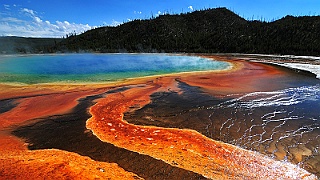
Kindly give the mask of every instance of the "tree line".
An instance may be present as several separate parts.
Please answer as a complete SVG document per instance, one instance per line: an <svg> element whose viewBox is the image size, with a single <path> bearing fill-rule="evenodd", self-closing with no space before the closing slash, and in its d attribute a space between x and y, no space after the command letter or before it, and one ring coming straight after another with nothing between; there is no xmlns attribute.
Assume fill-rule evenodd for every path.
<svg viewBox="0 0 320 180"><path fill-rule="evenodd" d="M165 14L145 20L136 20L125 23L116 27L109 27L109 26L97 28L78 35L72 35L53 46L51 50L57 52L152 52L177 52L200 53L254 53L277 54L310 55L320 56L320 16L305 16L299 17L287 16L275 21L269 22L255 20L251 21L246 20L226 8L216 8L196 11L183 14Z"/></svg>

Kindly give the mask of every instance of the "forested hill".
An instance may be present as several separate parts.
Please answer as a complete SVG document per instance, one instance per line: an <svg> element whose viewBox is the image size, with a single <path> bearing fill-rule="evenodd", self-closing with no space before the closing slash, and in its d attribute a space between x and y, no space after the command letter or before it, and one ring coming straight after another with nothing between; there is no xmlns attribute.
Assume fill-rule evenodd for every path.
<svg viewBox="0 0 320 180"><path fill-rule="evenodd" d="M62 38L28 38L22 37L8 36L6 37L0 37L0 54L13 54L20 53L18 54L33 53L43 53L54 52L54 46L58 43L62 41Z"/></svg>
<svg viewBox="0 0 320 180"><path fill-rule="evenodd" d="M299 17L287 16L281 19L271 22L251 21L247 21L226 8L217 8L176 15L161 15L158 17L147 20L135 20L116 27L103 27L91 30L79 35L70 36L56 46L56 51L72 51L113 52L183 52L214 53L256 53L279 54L310 55L320 56L320 16L309 16Z"/></svg>

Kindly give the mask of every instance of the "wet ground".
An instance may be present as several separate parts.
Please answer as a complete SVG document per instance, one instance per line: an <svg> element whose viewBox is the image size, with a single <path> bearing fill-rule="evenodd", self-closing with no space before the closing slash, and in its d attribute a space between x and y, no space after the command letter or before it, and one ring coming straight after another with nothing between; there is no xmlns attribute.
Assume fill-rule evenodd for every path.
<svg viewBox="0 0 320 180"><path fill-rule="evenodd" d="M264 92L244 95L239 98L234 99L226 97L222 99L219 99L204 93L197 88L188 86L184 83L180 83L180 88L185 91L181 96L174 92L158 93L152 95L152 103L139 110L126 113L124 119L130 123L142 125L167 127L185 129L193 129L213 139L236 145L249 150L257 151L270 157L280 160L291 162L300 166L316 174L320 175L320 156L319 151L320 137L319 120L320 116L318 110L320 107L319 101L320 93L320 84L306 85L299 88L290 88L283 91L275 92Z"/></svg>
<svg viewBox="0 0 320 180"><path fill-rule="evenodd" d="M320 81L311 74L304 72L298 72L274 66L258 66L254 64L247 67L245 72L233 75L227 73L223 75L205 74L198 76L178 76L170 78L174 85L167 86L159 83L166 80L158 79L141 83L137 86L125 85L103 89L94 92L81 94L77 105L70 110L65 112L31 119L21 124L15 124L9 128L14 136L24 139L28 144L27 148L32 151L36 150L57 149L69 152L74 152L82 156L86 156L98 162L116 163L126 171L131 172L142 178L149 179L207 179L204 175L181 167L175 162L168 163L164 160L155 157L146 153L134 151L129 148L122 148L111 143L100 141L94 129L88 130L85 123L93 115L88 110L102 99L112 98L117 94L125 96L132 90L152 86L152 88L171 87L164 90L151 91L149 104L144 99L142 107L138 101L127 109L122 117L127 123L147 127L158 127L180 129L192 129L211 139L235 145L244 149L255 151L274 159L293 163L320 177L320 156L319 152L320 136L320 116L318 110L320 106ZM0 114L16 110L21 102L31 97L5 98L0 101ZM259 80L259 76L264 77L270 69L275 72L272 77ZM235 83L235 87L241 87L241 82L244 87L238 90L227 85ZM239 82L224 81L230 76L232 80L236 80L238 75Z"/></svg>
<svg viewBox="0 0 320 180"><path fill-rule="evenodd" d="M207 179L200 175L180 168L171 166L160 160L155 159L149 156L143 155L121 148L119 148L109 143L102 142L95 136L91 132L86 129L86 121L90 116L87 111L90 106L94 104L93 101L98 98L100 98L108 93L89 97L80 100L78 105L73 109L72 113L58 116L54 116L43 119L39 122L34 124L16 129L13 134L19 137L27 139L30 144L28 148L32 150L39 149L50 149L52 148L75 152L83 156L88 156L94 160L107 162L116 163L128 171L133 172L141 177L148 179L174 179L177 177L184 179ZM120 91L128 88L122 88L115 91L109 91L109 93L122 92Z"/></svg>

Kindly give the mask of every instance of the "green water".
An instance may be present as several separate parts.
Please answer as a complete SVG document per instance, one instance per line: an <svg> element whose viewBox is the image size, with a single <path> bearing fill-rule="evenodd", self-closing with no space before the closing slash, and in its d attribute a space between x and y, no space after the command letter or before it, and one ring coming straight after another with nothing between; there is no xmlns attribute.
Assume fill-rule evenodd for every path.
<svg viewBox="0 0 320 180"><path fill-rule="evenodd" d="M163 54L65 54L61 55L41 55L19 56L4 56L0 57L0 82L9 83L19 83L32 84L41 83L64 82L70 83L89 82L104 82L117 81L132 78L156 75L176 73L197 71L220 70L228 68L230 65L225 62L215 61L199 57L189 56L183 56Z"/></svg>

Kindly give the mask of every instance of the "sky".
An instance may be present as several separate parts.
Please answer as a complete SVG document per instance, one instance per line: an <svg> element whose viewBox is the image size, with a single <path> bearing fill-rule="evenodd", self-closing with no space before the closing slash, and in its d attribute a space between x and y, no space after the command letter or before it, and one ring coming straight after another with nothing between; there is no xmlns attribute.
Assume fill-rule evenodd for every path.
<svg viewBox="0 0 320 180"><path fill-rule="evenodd" d="M73 33L79 34L91 29L103 26L116 26L135 19L148 19L164 13L176 14L177 13L184 13L209 8L225 7L231 10L247 20L260 20L273 21L281 18L287 15L300 16L310 15L315 16L320 16L320 0L225 0L0 0L0 36L44 37L64 37L68 34Z"/></svg>

